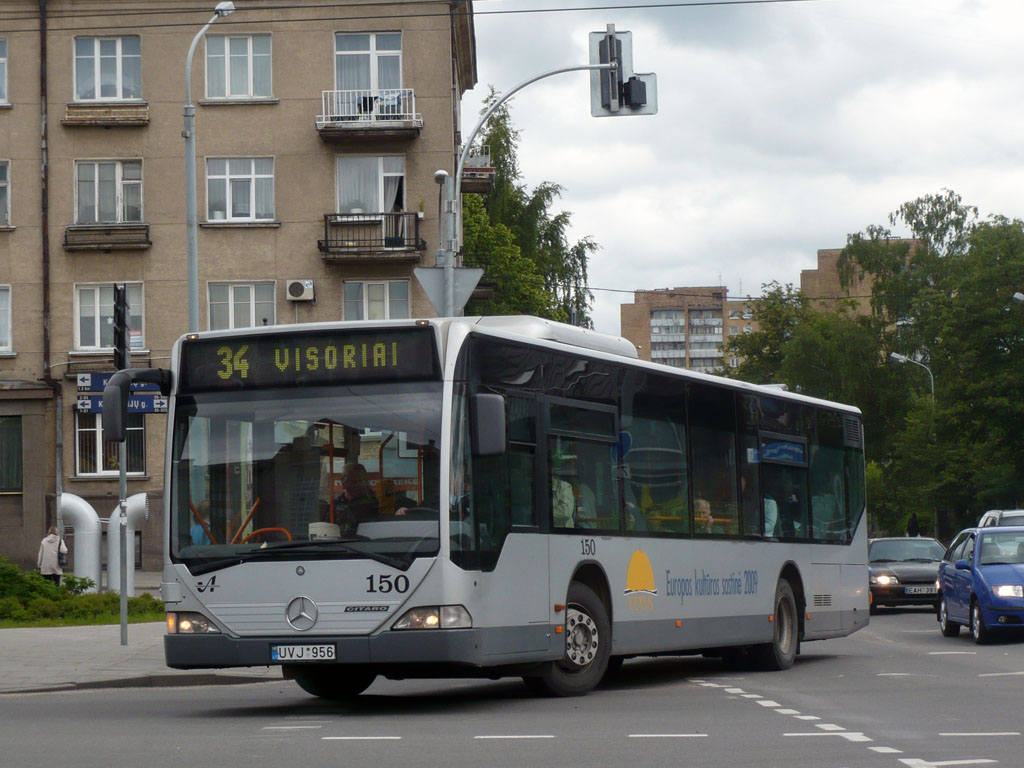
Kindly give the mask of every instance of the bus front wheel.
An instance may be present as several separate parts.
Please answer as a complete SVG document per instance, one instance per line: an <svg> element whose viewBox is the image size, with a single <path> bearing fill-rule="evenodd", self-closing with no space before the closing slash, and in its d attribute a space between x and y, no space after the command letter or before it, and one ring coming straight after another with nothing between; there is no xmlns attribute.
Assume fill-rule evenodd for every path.
<svg viewBox="0 0 1024 768"><path fill-rule="evenodd" d="M584 584L575 582L570 585L567 598L564 631L566 650L565 656L560 660L546 663L538 676L524 677L524 681L532 691L543 695L560 697L582 695L596 687L608 669L611 646L611 627L607 609L593 590Z"/></svg>
<svg viewBox="0 0 1024 768"><path fill-rule="evenodd" d="M773 625L773 634L771 642L752 648L755 662L762 669L774 671L789 669L793 664L797 653L799 641L799 625L796 600L790 583L785 579L780 579L777 585L774 602Z"/></svg>
<svg viewBox="0 0 1024 768"><path fill-rule="evenodd" d="M376 674L371 671L348 667L339 667L333 668L314 665L284 665L283 674L286 679L293 679L305 692L320 698L339 701L356 697L368 688L376 678Z"/></svg>

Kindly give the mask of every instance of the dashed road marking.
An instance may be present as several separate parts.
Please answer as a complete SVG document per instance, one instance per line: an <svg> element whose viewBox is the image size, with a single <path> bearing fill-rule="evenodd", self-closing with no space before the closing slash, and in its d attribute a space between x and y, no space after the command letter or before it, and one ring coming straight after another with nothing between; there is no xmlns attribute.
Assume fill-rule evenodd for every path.
<svg viewBox="0 0 1024 768"><path fill-rule="evenodd" d="M553 739L556 737L552 734L496 734L494 735L477 735L472 738L479 740L524 740L547 739Z"/></svg>
<svg viewBox="0 0 1024 768"><path fill-rule="evenodd" d="M639 733L637 734L629 734L627 738L635 738L639 739L644 738L706 738L709 734L697 733L681 733L659 734L652 733L648 734Z"/></svg>
<svg viewBox="0 0 1024 768"><path fill-rule="evenodd" d="M1006 672L986 673L982 673L977 676L981 677L986 677L1009 676L1017 676L1024 675L1024 671L1015 671L1013 672Z"/></svg>
<svg viewBox="0 0 1024 768"><path fill-rule="evenodd" d="M948 766L963 766L989 764L997 763L999 761L988 759L969 759L932 762L916 758L901 758L899 761L911 768L938 768Z"/></svg>
<svg viewBox="0 0 1024 768"><path fill-rule="evenodd" d="M290 726L263 726L261 730L285 731L314 730L322 728L322 725L292 725Z"/></svg>
<svg viewBox="0 0 1024 768"><path fill-rule="evenodd" d="M1006 736L1020 736L1022 732L1016 731L1004 731L1002 732L940 732L938 736L969 737L983 737Z"/></svg>
<svg viewBox="0 0 1024 768"><path fill-rule="evenodd" d="M885 754L902 754L902 750L886 746L873 746L868 748L878 753Z"/></svg>
<svg viewBox="0 0 1024 768"><path fill-rule="evenodd" d="M402 740L403 737L399 736L323 736L322 740L355 741L395 741Z"/></svg>

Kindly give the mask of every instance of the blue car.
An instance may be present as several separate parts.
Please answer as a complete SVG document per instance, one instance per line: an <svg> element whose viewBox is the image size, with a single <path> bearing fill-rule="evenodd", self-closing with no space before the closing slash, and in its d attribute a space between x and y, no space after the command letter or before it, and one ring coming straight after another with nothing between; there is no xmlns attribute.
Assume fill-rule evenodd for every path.
<svg viewBox="0 0 1024 768"><path fill-rule="evenodd" d="M996 631L1003 629L1024 629L1024 526L969 528L958 534L945 553L938 572L938 620L942 634L947 637L958 636L961 625L969 626L974 642L981 644L988 642Z"/></svg>

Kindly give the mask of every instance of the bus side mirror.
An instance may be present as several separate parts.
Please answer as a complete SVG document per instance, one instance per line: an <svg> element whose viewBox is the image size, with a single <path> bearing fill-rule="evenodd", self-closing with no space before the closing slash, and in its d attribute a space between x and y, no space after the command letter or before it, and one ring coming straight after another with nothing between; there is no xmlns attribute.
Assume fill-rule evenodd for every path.
<svg viewBox="0 0 1024 768"><path fill-rule="evenodd" d="M101 416L104 441L120 443L125 440L126 425L128 412L128 402L132 378L128 370L121 370L111 376L103 391Z"/></svg>
<svg viewBox="0 0 1024 768"><path fill-rule="evenodd" d="M501 395L489 393L482 393L471 396L471 439L474 456L495 456L504 455L506 451L505 398Z"/></svg>

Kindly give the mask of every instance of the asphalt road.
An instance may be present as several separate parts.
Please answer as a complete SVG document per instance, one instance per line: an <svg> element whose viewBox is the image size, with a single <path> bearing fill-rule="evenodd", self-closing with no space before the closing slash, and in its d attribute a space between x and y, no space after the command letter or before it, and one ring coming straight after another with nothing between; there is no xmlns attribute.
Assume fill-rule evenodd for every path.
<svg viewBox="0 0 1024 768"><path fill-rule="evenodd" d="M807 644L793 669L780 673L734 671L713 660L695 657L628 660L617 680L581 699L533 699L519 681L378 681L353 704L341 706L312 699L291 682L161 689L125 689L10 695L0 698L0 740L3 765L101 767L137 762L151 767L208 764L223 766L474 766L630 766L877 768L991 765L1024 766L1024 637L976 647L966 634L953 640L941 637L932 613L923 609L886 610L873 617L868 628L848 638Z"/></svg>

